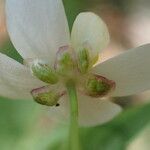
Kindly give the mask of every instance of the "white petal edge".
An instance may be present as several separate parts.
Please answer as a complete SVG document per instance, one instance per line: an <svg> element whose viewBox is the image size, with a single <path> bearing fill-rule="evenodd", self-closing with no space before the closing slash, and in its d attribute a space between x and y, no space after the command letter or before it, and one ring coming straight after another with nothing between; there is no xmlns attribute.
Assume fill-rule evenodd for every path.
<svg viewBox="0 0 150 150"><path fill-rule="evenodd" d="M12 99L32 99L31 94L30 96L30 91L34 88L36 88L43 85L45 84L42 82L41 82L31 75L30 71L27 67L12 59L5 55L0 53L0 96L6 97Z"/></svg>
<svg viewBox="0 0 150 150"><path fill-rule="evenodd" d="M131 49L126 52L125 52L106 61L97 65L93 70L94 73L101 75L107 78L116 82L116 88L114 92L113 91L112 96L126 96L130 95L137 94L146 90L149 90L150 88L150 44L146 44L136 48Z"/></svg>
<svg viewBox="0 0 150 150"><path fill-rule="evenodd" d="M98 54L106 47L109 42L109 33L106 25L101 18L97 15L91 12L83 12L85 13L81 13L77 16L75 21L73 25L71 36L71 40L73 47L75 50L79 50L83 46L87 44L92 50L94 54Z"/></svg>
<svg viewBox="0 0 150 150"><path fill-rule="evenodd" d="M82 95L79 94L78 96L79 114L79 124L82 126L93 126L105 123L112 120L112 119L120 113L122 109L119 105L115 104L110 101L106 100L107 99L93 98L88 96ZM58 107L54 107L50 108L49 113L51 117L54 117L55 115L55 120L57 120L65 122L69 121L69 113L70 115L69 108L69 100L67 96L64 96L59 102L60 106Z"/></svg>
<svg viewBox="0 0 150 150"><path fill-rule="evenodd" d="M6 17L8 30L11 39L15 47L24 59L29 58L41 58L45 57L50 59L54 59L55 57L56 52L58 49L60 47L68 44L70 39L69 30L67 21L63 5L61 0L10 0L6 0L6 11L7 19Z"/></svg>

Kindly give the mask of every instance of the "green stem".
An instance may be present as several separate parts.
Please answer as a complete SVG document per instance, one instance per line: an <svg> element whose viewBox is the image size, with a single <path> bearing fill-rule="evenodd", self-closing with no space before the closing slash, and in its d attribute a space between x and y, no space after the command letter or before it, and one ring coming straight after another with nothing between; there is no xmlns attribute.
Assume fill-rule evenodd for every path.
<svg viewBox="0 0 150 150"><path fill-rule="evenodd" d="M67 86L68 93L70 100L70 129L69 133L70 133L69 141L70 139L69 144L69 150L77 150L81 149L79 147L79 137L78 122L78 105L77 96L76 89L75 85L73 81L69 81L68 83L67 81L66 88Z"/></svg>

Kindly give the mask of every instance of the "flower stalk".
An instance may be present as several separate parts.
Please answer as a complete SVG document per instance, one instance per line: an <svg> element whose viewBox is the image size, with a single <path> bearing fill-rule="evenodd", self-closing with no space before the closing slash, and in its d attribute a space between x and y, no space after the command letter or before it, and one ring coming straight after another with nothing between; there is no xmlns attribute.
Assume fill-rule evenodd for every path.
<svg viewBox="0 0 150 150"><path fill-rule="evenodd" d="M78 103L76 89L74 81L70 80L69 80L66 85L68 93L70 100L70 122L69 137L69 150L80 150L79 141L79 135L78 120Z"/></svg>

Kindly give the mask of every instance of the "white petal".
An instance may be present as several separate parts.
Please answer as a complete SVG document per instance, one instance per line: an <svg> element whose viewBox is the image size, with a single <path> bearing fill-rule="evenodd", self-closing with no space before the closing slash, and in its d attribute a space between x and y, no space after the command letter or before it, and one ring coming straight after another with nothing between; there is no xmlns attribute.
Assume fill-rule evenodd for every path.
<svg viewBox="0 0 150 150"><path fill-rule="evenodd" d="M33 77L31 74L29 69L23 65L12 59L3 54L0 53L0 96L2 96L14 99L31 99L30 91L34 88L41 86L45 83L41 82Z"/></svg>
<svg viewBox="0 0 150 150"><path fill-rule="evenodd" d="M79 118L80 124L84 125L85 126L91 126L99 124L102 124L111 120L121 111L121 107L107 100L102 100L97 98L93 98L85 96L81 96L79 102Z"/></svg>
<svg viewBox="0 0 150 150"><path fill-rule="evenodd" d="M88 44L88 46L90 46L93 52L97 54L98 53L106 47L109 41L109 33L107 28L105 24L100 17L93 13L89 12L84 12L86 13L80 13L77 17L73 25L73 27L71 35L71 40L73 47L75 50L79 50L84 44Z"/></svg>
<svg viewBox="0 0 150 150"><path fill-rule="evenodd" d="M79 113L79 121L80 125L85 126L92 126L100 124L102 124L109 121L113 118L120 112L121 112L121 108L120 106L113 103L107 100L103 100L96 98L92 98L88 96L79 95L78 97ZM68 97L64 97L59 101L60 105L59 107L55 107L51 108L50 112L51 114L52 115L64 121L66 121L69 117L70 112L69 111L69 102Z"/></svg>
<svg viewBox="0 0 150 150"><path fill-rule="evenodd" d="M10 35L12 41L14 45L19 52L25 59L28 58L47 57L51 59L54 59L55 54L59 47L68 44L69 40L69 30L65 13L62 2L61 0L7 0L6 5L7 21L8 31Z"/></svg>
<svg viewBox="0 0 150 150"><path fill-rule="evenodd" d="M150 89L150 44L146 44L146 45L141 46L134 49L129 50L126 52L112 58L98 65L94 68L94 72L97 74L101 75L116 82L116 88L113 94L113 96L126 96L139 93L140 92Z"/></svg>

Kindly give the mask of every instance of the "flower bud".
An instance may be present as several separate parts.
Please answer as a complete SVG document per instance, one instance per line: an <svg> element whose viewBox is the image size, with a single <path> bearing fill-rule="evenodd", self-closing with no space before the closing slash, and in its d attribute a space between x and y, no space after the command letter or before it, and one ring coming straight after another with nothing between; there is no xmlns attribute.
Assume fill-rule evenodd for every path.
<svg viewBox="0 0 150 150"><path fill-rule="evenodd" d="M48 64L43 61L39 60L35 60L35 62L34 60L31 66L31 69L34 76L35 76L42 81L50 84L54 84L58 82L58 78L57 74L54 69L51 68Z"/></svg>
<svg viewBox="0 0 150 150"><path fill-rule="evenodd" d="M57 106L59 100L61 96L62 96L66 93L64 92L58 92L58 90L54 90L53 88L53 90L48 87L50 86L45 86L43 87L42 87L32 90L31 93L33 97L33 98L37 103L48 106Z"/></svg>

